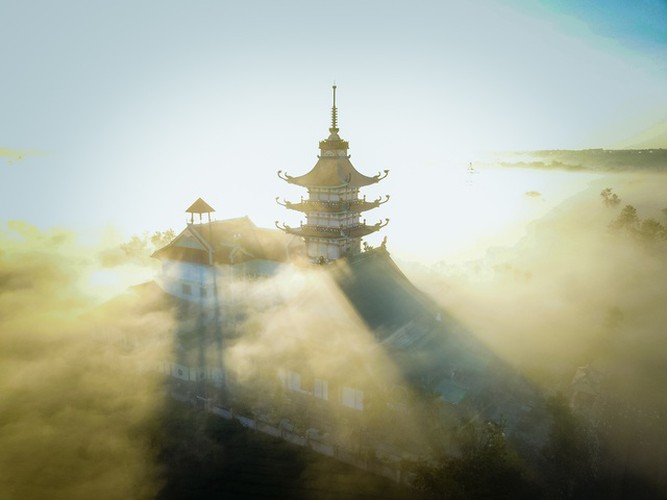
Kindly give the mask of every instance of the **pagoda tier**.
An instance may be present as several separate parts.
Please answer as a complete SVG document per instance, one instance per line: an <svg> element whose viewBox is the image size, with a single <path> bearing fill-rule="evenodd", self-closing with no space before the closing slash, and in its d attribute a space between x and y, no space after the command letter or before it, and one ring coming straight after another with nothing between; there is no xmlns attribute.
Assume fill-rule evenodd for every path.
<svg viewBox="0 0 667 500"><path fill-rule="evenodd" d="M337 153L329 148L328 150L324 150L318 161L311 171L301 176L295 177L288 175L286 172L278 171L278 176L287 182L309 188L314 187L325 187L323 188L354 186L361 187L376 183L385 178L389 174L387 170L372 177L365 176L357 171L349 160L349 156L337 157L329 153ZM347 147L347 141L340 142Z"/></svg>
<svg viewBox="0 0 667 500"><path fill-rule="evenodd" d="M296 178L278 170L278 176L289 183L299 185L308 189L308 199L295 203L275 200L286 208L306 213L306 222L295 228L276 222L276 226L288 233L300 236L305 240L308 256L313 260L319 262L334 260L347 255L352 255L361 252L361 238L382 228L388 223L388 219L373 225L369 225L359 219L361 213L378 207L388 201L389 196L371 201L359 197L359 188L379 182L389 174L387 170L372 177L364 175L357 171L350 161L347 151L350 144L339 137L337 125L336 88L334 84L333 90L332 124L329 137L319 143L320 152L317 163L308 173Z"/></svg>
<svg viewBox="0 0 667 500"><path fill-rule="evenodd" d="M344 201L326 201L302 200L298 203L289 202L285 200L281 202L278 197L276 200L279 204L289 209L308 213L311 212L334 213L351 211L356 212L362 212L376 208L385 203L389 200L390 196L388 194L384 200L380 197L372 201L368 201L364 198Z"/></svg>
<svg viewBox="0 0 667 500"><path fill-rule="evenodd" d="M390 220L386 219L384 222L379 222L373 225L368 225L365 223L357 224L353 226L340 226L336 227L332 226L308 224L303 224L297 228L293 228L285 224L280 225L276 221L276 226L283 231L306 238L321 238L338 239L342 238L357 239L377 231L387 225Z"/></svg>

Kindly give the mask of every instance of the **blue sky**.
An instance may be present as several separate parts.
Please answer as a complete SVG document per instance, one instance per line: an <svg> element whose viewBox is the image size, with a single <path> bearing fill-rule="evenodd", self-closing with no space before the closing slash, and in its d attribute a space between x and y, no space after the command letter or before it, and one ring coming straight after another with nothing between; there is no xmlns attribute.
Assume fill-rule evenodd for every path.
<svg viewBox="0 0 667 500"><path fill-rule="evenodd" d="M429 172L460 168L481 151L496 150L607 147L624 145L667 120L667 11L666 2L634 1L499 2L492 1L384 2L374 1L120 2L0 2L0 59L3 68L0 91L0 221L21 218L42 227L60 226L89 229L110 224L127 233L182 226L185 208L200 195L215 207L219 218L248 214L264 226L283 215L272 199L277 195L295 196L274 175L279 168L294 174L306 172L316 162L317 142L327 135L331 81L338 82L341 136L350 141L353 163L368 175L388 167L416 183L428 180Z"/></svg>
<svg viewBox="0 0 667 500"><path fill-rule="evenodd" d="M634 1L620 0L595 1L587 0L552 0L540 3L553 12L566 16L587 26L592 33L616 40L620 43L641 50L650 52L655 49L657 54L662 53L664 64L664 46L667 42L667 3L663 0L638 0Z"/></svg>

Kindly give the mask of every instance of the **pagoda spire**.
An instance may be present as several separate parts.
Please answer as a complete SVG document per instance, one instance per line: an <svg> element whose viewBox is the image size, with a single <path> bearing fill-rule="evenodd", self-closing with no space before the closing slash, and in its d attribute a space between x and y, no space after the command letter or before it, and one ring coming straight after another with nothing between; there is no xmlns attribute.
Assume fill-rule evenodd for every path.
<svg viewBox="0 0 667 500"><path fill-rule="evenodd" d="M332 127L328 130L332 133L337 133L339 130L337 126L337 122L338 116L337 117L336 96L336 88L335 81L332 86L333 96L333 102L331 115L332 119Z"/></svg>

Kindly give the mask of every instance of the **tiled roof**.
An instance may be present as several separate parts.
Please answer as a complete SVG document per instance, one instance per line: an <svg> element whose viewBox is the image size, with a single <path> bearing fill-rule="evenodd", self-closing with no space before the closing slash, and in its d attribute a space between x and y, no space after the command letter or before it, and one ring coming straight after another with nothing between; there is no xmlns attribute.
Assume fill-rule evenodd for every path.
<svg viewBox="0 0 667 500"><path fill-rule="evenodd" d="M213 262L220 264L236 264L251 260L267 260L279 262L287 261L293 255L303 251L303 242L298 238L273 229L258 228L248 217L244 217L199 224L191 224L168 245L154 253L155 257L199 263L208 263L208 249L212 250ZM185 239L190 234L202 243L202 249L180 246L178 241Z"/></svg>

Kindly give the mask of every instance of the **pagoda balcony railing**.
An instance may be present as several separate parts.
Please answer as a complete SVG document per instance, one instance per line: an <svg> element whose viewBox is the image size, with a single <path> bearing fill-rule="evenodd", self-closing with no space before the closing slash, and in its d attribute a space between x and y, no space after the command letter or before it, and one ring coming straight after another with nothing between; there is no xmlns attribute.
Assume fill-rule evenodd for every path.
<svg viewBox="0 0 667 500"><path fill-rule="evenodd" d="M372 201L367 201L365 197L362 199L331 201L315 200L302 200L297 203L290 202L285 200L281 201L278 196L275 201L280 205L293 210L304 212L325 212L329 213L344 212L361 212L376 208L390 200L390 196L386 195L385 200L380 197Z"/></svg>

